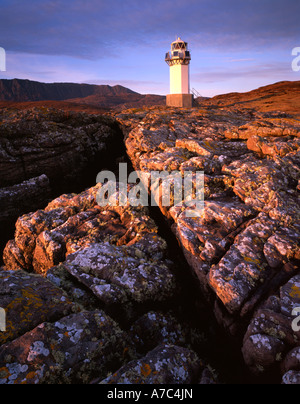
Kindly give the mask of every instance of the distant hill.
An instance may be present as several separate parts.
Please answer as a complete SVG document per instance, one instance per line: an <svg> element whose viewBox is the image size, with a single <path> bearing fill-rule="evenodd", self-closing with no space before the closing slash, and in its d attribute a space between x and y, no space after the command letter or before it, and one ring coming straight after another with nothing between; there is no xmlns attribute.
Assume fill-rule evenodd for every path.
<svg viewBox="0 0 300 404"><path fill-rule="evenodd" d="M134 93L113 95L103 95L98 93L82 98L68 99L67 101L83 105L83 104L91 106L108 107L108 108L117 107L122 108L120 109L129 108L146 106L157 105L165 105L165 97L159 95L149 94L143 95L138 93Z"/></svg>
<svg viewBox="0 0 300 404"><path fill-rule="evenodd" d="M117 85L112 87L108 85L98 85L69 83L43 83L34 81L18 79L9 80L1 79L0 82L0 101L11 101L18 102L51 100L60 101L75 98L83 98L94 95L100 96L110 96L133 95L137 93L127 88Z"/></svg>
<svg viewBox="0 0 300 404"><path fill-rule="evenodd" d="M200 100L199 104L202 106L223 107L228 107L239 106L257 109L263 112L275 111L276 110L280 111L300 117L300 81L284 81L261 87L251 91L243 93L230 93L216 96L206 100Z"/></svg>
<svg viewBox="0 0 300 404"><path fill-rule="evenodd" d="M133 106L143 104L147 105L160 104L164 103L165 97L154 95L144 95L140 94L120 85L113 86L105 85L80 84L74 83L43 83L34 81L18 79L9 80L0 79L0 101L23 102L46 101L69 101L74 103L78 103L92 105L100 107L113 107L118 105Z"/></svg>
<svg viewBox="0 0 300 404"><path fill-rule="evenodd" d="M34 81L17 79L10 80L0 79L0 108L7 106L13 107L13 104L18 103L17 108L26 108L36 103L39 105L47 103L49 106L66 109L100 112L101 109L114 108L122 109L156 105L165 105L167 97L153 94L140 94L120 85L115 86L69 83L43 83ZM210 98L201 97L197 98L199 107L210 108L232 108L239 107L256 109L265 112L274 111L276 110L291 114L300 118L300 81L285 81L261 87L252 91L241 93L236 92L220 95Z"/></svg>

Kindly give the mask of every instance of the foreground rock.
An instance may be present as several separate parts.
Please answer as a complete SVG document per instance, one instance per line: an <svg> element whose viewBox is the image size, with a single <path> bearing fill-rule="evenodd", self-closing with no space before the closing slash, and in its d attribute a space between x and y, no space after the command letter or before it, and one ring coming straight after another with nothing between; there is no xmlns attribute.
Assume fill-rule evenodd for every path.
<svg viewBox="0 0 300 404"><path fill-rule="evenodd" d="M10 343L0 347L0 384L45 384L89 383L94 376L104 375L111 370L115 369L123 363L129 349L130 343L126 335L113 320L100 311L93 312L83 312L65 317L54 323L46 322L39 324L36 328Z"/></svg>
<svg viewBox="0 0 300 404"><path fill-rule="evenodd" d="M285 305L287 297L281 299L268 315L260 316L260 305L269 307L270 303L264 303L268 296L279 293L299 274L300 262L299 242L300 236L299 184L300 130L299 122L295 118L279 113L262 113L249 109L240 110L236 108L178 110L170 108L161 109L157 108L139 111L133 116L125 111L117 117L126 134L127 151L135 169L143 172L144 183L149 191L154 192L148 185L152 170L168 172L166 179L173 185L169 206L163 203L163 198L157 198L157 203L174 231L191 269L198 279L200 289L213 308L216 318L229 334L239 339L241 346L245 334L243 352L248 368L262 375L270 375L274 371L280 374L287 371L286 381L297 380L297 376L288 372L300 370L285 365L287 352L299 346L299 339L292 327L292 310L298 307L297 293L289 294L289 303L284 315L284 335L267 331L269 322L280 311L280 305ZM187 190L179 201L175 199L175 181L180 182L182 178L174 177L174 169L183 176L186 171L204 171L204 179L202 191L205 198L204 211L194 203L194 215L190 215L191 205L190 200L195 200L195 191ZM255 329L258 317L262 328ZM156 184L157 189L163 186L162 182ZM194 178L194 190L197 185Z"/></svg>
<svg viewBox="0 0 300 404"><path fill-rule="evenodd" d="M169 380L175 383L198 381L206 368L204 364L192 350L194 334L187 323L182 324L171 311L172 307L178 307L182 298L180 286L175 274L174 264L167 257L167 244L157 233L157 227L143 207L97 205L97 194L102 187L98 185L80 194L65 194L50 203L45 209L21 217L17 220L15 239L8 243L4 252L5 270L1 271L2 286L0 297L0 306L6 310L7 328L0 341L0 383L48 383L88 383L105 379L108 374L116 372L130 361L138 361L148 352L163 344L176 344L170 351L162 352L162 360L170 361L170 366L157 371L157 381ZM187 360L191 362L185 376L180 370ZM171 366L178 366L177 374ZM176 358L171 355L178 351ZM149 327L153 335L149 336Z"/></svg>
<svg viewBox="0 0 300 404"><path fill-rule="evenodd" d="M252 319L247 331L244 337L243 352L246 363L255 373L259 374L280 368L284 374L283 379L286 380L288 372L300 371L300 331L299 322L296 317L300 312L300 275L298 274L292 278L279 289L277 294L269 297L264 303L260 305Z"/></svg>
<svg viewBox="0 0 300 404"><path fill-rule="evenodd" d="M101 184L78 195L64 195L51 202L44 210L20 217L16 224L15 239L8 243L4 252L4 261L7 269L22 269L42 274L62 288L71 276L83 289L88 288L103 304L124 318L130 317L135 310L151 302L162 302L174 297L178 288L175 278L171 271L172 263L166 259L167 245L157 234L157 227L147 214L146 210L141 207L134 208L129 206L103 207L98 206L96 201L97 193L101 188ZM128 312L124 313L124 307Z"/></svg>
<svg viewBox="0 0 300 404"><path fill-rule="evenodd" d="M34 328L43 322L48 321L54 321L64 316L79 310L65 294L62 290L54 286L52 283L37 275L29 274L22 270L14 271L8 271L0 270L0 307L5 310L6 316L6 332L0 332L0 345L7 342L15 339Z"/></svg>

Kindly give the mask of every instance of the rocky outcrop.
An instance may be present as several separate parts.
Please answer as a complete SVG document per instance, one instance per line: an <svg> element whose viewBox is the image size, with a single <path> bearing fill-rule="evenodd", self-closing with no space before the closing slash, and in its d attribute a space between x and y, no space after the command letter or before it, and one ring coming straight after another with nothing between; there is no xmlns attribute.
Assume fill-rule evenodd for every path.
<svg viewBox="0 0 300 404"><path fill-rule="evenodd" d="M166 226L173 231L190 269L190 274L182 274L183 268L170 258L168 244L159 234L157 225L151 218L151 209L113 203L123 190L119 185L105 206L100 206L96 200L102 188L101 183L78 194L64 194L50 202L45 208L20 216L16 223L14 238L7 243L3 256L5 267L0 273L4 292L0 294L0 305L7 313L7 331L3 333L0 349L0 383L140 383L215 383L218 379L201 355L206 349L202 329L193 329L195 322L186 321L185 297L180 276L192 275L199 296L203 299L216 320L241 353L246 366L258 379L287 384L299 384L299 326L300 302L299 298L300 250L299 186L300 180L299 155L299 121L283 113L265 113L236 107L217 109L192 109L152 108L126 111L114 116L123 130L128 156L149 191L154 193ZM156 179L149 188L152 171L163 172L170 185L170 204L164 204L164 194L159 194L164 182ZM195 175L190 177L193 187L181 181L185 173L204 172L200 188ZM49 287L52 304L44 312L44 290ZM194 304L187 317L199 314ZM176 192L178 183L183 191L179 200ZM205 197L204 204L199 204L201 195ZM19 320L20 326L13 321L14 315Z"/></svg>
<svg viewBox="0 0 300 404"><path fill-rule="evenodd" d="M214 382L215 378L193 350L196 330L192 331L191 326L181 321L171 309L182 306L181 288L176 273L174 264L167 256L167 244L157 233L158 229L144 207L97 205L97 195L101 189L101 183L79 194L65 194L51 202L45 209L22 216L17 220L15 238L8 243L4 252L5 270L1 270L1 281L0 306L6 311L6 331L0 334L0 384L13 383L92 383L106 379L110 373L123 373L123 366L144 363L142 358L146 355L150 362L155 361L156 370L152 369L156 381L180 383L198 382L203 376ZM149 376L147 365L141 376ZM156 367L166 362L170 362L168 366ZM163 343L167 348L160 348Z"/></svg>
<svg viewBox="0 0 300 404"><path fill-rule="evenodd" d="M298 379L293 372L292 376L288 371L299 371L297 366L290 368L286 358L300 343L292 327L292 309L300 305L297 297L300 256L299 251L300 228L299 205L299 178L300 128L297 120L289 116L283 117L281 113L265 114L250 109L240 110L236 107L232 109L199 110L153 109L132 117L124 111L118 118L126 133L126 148L135 169L143 172L147 182L152 170L169 172L168 179L172 182L172 172L177 169L183 176L186 170L204 172L203 194L205 198L204 209L198 212L194 203L195 214L193 218L186 214L190 207L189 201L193 195L186 195L178 202L165 206L161 198L158 203L162 212L169 222L192 269L199 281L200 289L213 308L216 318L229 334L239 339L247 365L253 371L262 375L269 375L271 371L284 372L290 376L289 381ZM285 293L272 309L269 308L272 294L281 294L283 290L292 290L296 293ZM288 308L284 309L288 298ZM274 327L267 325L274 322Z"/></svg>

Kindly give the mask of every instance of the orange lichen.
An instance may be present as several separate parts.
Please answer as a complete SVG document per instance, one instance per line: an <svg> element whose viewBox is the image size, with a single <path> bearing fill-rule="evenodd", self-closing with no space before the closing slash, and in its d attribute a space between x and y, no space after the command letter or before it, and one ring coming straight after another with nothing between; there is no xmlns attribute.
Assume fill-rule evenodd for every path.
<svg viewBox="0 0 300 404"><path fill-rule="evenodd" d="M260 260L258 259L253 258L249 257L244 257L244 259L247 263L248 262L256 264L259 264L260 262Z"/></svg>
<svg viewBox="0 0 300 404"><path fill-rule="evenodd" d="M295 285L294 284L291 288L290 297L300 299L300 288Z"/></svg>
<svg viewBox="0 0 300 404"><path fill-rule="evenodd" d="M141 370L141 375L142 373L143 377L148 377L151 373L151 368L149 364L147 364L143 363L140 370Z"/></svg>
<svg viewBox="0 0 300 404"><path fill-rule="evenodd" d="M9 377L10 375L11 377L11 374L7 368L8 367L4 367L0 368L0 378L4 379Z"/></svg>
<svg viewBox="0 0 300 404"><path fill-rule="evenodd" d="M34 379L35 375L36 377L36 372L35 371L31 371L33 372L29 372L26 376L27 381L29 379Z"/></svg>

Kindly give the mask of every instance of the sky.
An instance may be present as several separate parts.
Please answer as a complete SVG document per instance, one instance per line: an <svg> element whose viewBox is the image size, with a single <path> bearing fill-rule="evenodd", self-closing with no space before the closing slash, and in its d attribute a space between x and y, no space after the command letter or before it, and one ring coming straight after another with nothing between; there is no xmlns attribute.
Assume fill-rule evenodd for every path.
<svg viewBox="0 0 300 404"><path fill-rule="evenodd" d="M0 46L6 51L6 72L0 71L0 78L16 78L47 82L67 82L114 85L119 84L143 94L169 94L169 68L164 59L165 53L170 50L170 45L178 36L188 43L191 52L190 77L191 87L204 97L231 92L243 92L284 80L300 80L300 73L292 70L292 50L300 45L300 0L30 0L0 0Z"/></svg>

